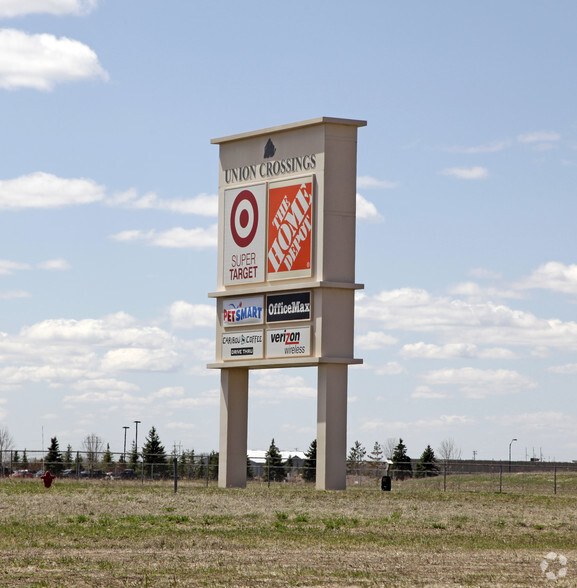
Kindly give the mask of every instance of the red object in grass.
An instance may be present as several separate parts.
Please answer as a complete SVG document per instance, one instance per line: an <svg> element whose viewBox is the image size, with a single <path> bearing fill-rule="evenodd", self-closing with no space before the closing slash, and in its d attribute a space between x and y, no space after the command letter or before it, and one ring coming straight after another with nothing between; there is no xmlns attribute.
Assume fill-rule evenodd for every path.
<svg viewBox="0 0 577 588"><path fill-rule="evenodd" d="M45 488L50 488L53 480L55 479L55 475L51 474L49 470L48 470L40 477L43 481Z"/></svg>

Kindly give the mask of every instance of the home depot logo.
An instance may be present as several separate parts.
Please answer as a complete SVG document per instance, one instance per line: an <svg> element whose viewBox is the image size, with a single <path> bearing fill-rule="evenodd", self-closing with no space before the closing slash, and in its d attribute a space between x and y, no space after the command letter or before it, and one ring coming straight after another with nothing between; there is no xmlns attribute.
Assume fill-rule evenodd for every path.
<svg viewBox="0 0 577 588"><path fill-rule="evenodd" d="M312 180L290 185L285 182L278 186L271 185L269 189L269 222L267 255L268 259L268 275L283 272L293 272L301 270L310 270L311 264L312 206Z"/></svg>

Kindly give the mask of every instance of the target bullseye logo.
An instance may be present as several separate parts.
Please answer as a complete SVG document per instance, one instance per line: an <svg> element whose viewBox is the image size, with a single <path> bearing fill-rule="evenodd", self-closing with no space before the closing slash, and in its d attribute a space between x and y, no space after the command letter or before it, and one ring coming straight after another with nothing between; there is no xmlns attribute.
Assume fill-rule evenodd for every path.
<svg viewBox="0 0 577 588"><path fill-rule="evenodd" d="M257 231L259 217L257 200L252 192L248 190L243 190L237 196L234 201L231 212L230 219L231 234L235 243L242 248L247 247L253 240Z"/></svg>

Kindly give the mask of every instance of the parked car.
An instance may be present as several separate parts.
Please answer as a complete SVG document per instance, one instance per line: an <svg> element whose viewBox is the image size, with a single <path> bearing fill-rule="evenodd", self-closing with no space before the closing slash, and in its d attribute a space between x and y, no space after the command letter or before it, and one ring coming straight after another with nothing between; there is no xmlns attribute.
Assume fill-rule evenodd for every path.
<svg viewBox="0 0 577 588"><path fill-rule="evenodd" d="M126 469L120 473L120 479L135 479L136 477L136 473L134 469Z"/></svg>
<svg viewBox="0 0 577 588"><path fill-rule="evenodd" d="M104 471L102 470L87 470L80 472L80 476L84 478L95 478L100 479L105 477L106 475Z"/></svg>
<svg viewBox="0 0 577 588"><path fill-rule="evenodd" d="M11 475L11 477L16 478L34 478L34 472L30 472L29 470L25 469L21 470L18 470L14 471Z"/></svg>
<svg viewBox="0 0 577 588"><path fill-rule="evenodd" d="M66 469L62 471L61 476L67 478L75 477L77 476L77 472L76 469Z"/></svg>

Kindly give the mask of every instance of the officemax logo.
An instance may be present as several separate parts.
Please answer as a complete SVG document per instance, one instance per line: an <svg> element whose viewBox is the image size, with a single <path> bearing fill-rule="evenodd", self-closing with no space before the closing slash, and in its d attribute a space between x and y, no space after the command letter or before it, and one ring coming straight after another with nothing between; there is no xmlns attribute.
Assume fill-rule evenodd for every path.
<svg viewBox="0 0 577 588"><path fill-rule="evenodd" d="M311 292L309 291L291 293L268 295L266 301L266 319L268 323L301 320L310 320L311 316Z"/></svg>

